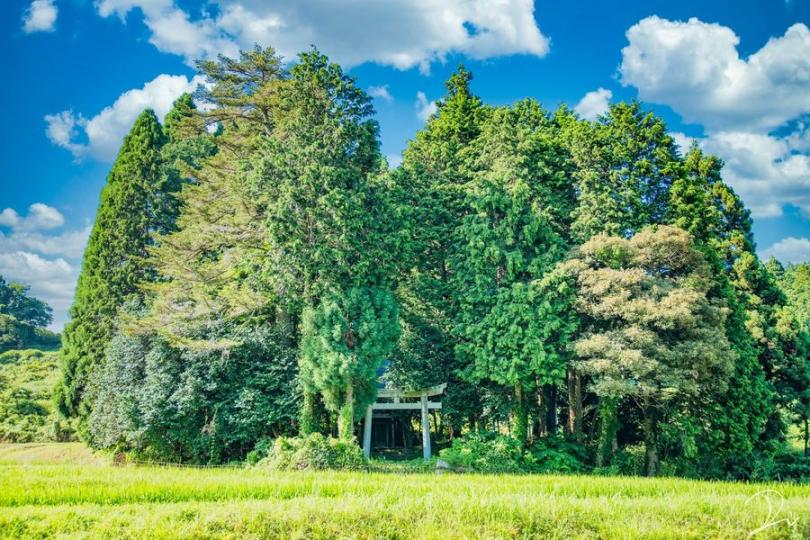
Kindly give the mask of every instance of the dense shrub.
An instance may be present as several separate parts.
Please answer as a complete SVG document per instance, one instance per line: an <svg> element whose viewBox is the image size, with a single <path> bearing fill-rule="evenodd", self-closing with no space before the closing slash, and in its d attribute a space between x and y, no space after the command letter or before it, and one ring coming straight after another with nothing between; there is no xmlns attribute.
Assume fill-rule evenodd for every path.
<svg viewBox="0 0 810 540"><path fill-rule="evenodd" d="M555 436L539 439L531 446L530 451L535 472L550 473L573 473L585 471L586 451L582 445L564 438Z"/></svg>
<svg viewBox="0 0 810 540"><path fill-rule="evenodd" d="M583 462L586 457L584 447L561 437L549 437L540 439L533 443L525 452L521 452L520 445L517 440L509 436L488 432L475 432L453 440L452 447L440 451L440 457L449 463L452 467L470 471L490 473L519 473L523 472L554 473L580 472L585 469Z"/></svg>
<svg viewBox="0 0 810 540"><path fill-rule="evenodd" d="M51 400L51 390L60 374L56 353L28 349L26 350L13 350L0 354L0 442L36 442L69 440L75 435L68 421L58 418Z"/></svg>
<svg viewBox="0 0 810 540"><path fill-rule="evenodd" d="M274 445L274 440L270 438L264 438L257 441L253 449L246 455L245 462L250 465L255 465L266 457L268 456Z"/></svg>
<svg viewBox="0 0 810 540"><path fill-rule="evenodd" d="M206 335L212 339L231 340L232 346L215 349L178 349L154 335L129 336L121 332L110 344L98 394L89 422L89 441L93 447L133 451L143 459L162 461L200 463L220 463L243 459L259 440L291 432L298 411L295 358L291 350L282 346L274 330L269 328L222 328Z"/></svg>
<svg viewBox="0 0 810 540"><path fill-rule="evenodd" d="M532 469L533 461L530 454L523 456L518 441L508 436L487 432L475 432L453 440L452 447L440 451L440 457L454 467L477 472L498 473L509 473L526 472Z"/></svg>
<svg viewBox="0 0 810 540"><path fill-rule="evenodd" d="M269 454L260 464L275 470L322 470L327 469L354 470L365 469L366 461L358 444L354 441L348 441L324 436L318 433L314 433L304 437L294 438L278 437Z"/></svg>

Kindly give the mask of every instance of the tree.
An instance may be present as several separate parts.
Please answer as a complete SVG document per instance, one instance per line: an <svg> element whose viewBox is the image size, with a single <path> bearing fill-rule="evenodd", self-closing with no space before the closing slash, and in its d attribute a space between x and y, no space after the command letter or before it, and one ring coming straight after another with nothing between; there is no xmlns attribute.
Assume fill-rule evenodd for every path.
<svg viewBox="0 0 810 540"><path fill-rule="evenodd" d="M736 477L748 475L768 419L773 410L772 390L767 383L764 370L759 360L755 342L747 326L747 293L736 286L732 279L732 270L743 255L751 261L754 248L750 214L732 189L722 181L721 172L723 163L715 157L705 154L694 144L684 158L681 175L672 185L668 214L670 222L686 230L692 235L711 268L714 284L709 293L710 297L725 304L730 311L726 320L726 336L736 356L732 379L741 383L724 389L714 389L683 413L683 422L694 426L696 450L692 456L702 474L714 476L732 475Z"/></svg>
<svg viewBox="0 0 810 540"><path fill-rule="evenodd" d="M703 253L693 247L693 239L687 232L669 225L644 230L629 239L599 235L582 245L566 266L576 277L579 312L588 320L587 331L575 344L575 350L584 371L593 377L592 390L601 397L616 399L633 398L642 411L647 474L651 476L658 473L658 441L659 423L673 403L703 391L711 385L722 385L731 370L734 358L725 335L726 310L706 297L711 283Z"/></svg>
<svg viewBox="0 0 810 540"><path fill-rule="evenodd" d="M166 139L154 111L146 110L137 119L124 141L102 192L96 218L85 252L73 305L70 312L71 320L65 328L62 356L63 368L63 379L59 392L60 409L67 415L85 417L89 411L94 373L103 362L105 348L115 332L115 321L120 307L127 298L138 294L138 285L150 274L144 262L153 230L153 222L150 218L151 196L160 179L161 167L160 151Z"/></svg>
<svg viewBox="0 0 810 540"><path fill-rule="evenodd" d="M467 209L466 186L471 177L467 163L470 144L476 139L489 110L471 90L472 74L460 65L445 83L446 95L437 102L437 111L409 143L404 153L402 166L391 174L392 182L407 238L403 246L397 295L401 304L402 336L389 372L393 380L403 387L420 388L448 382L447 393L443 401L443 417L447 419L451 436L460 431L464 422L475 422L480 409L480 389L466 381L459 375L462 365L454 352L457 338L453 336L454 318L458 310L458 293L454 287L451 260L460 244L458 233Z"/></svg>
<svg viewBox="0 0 810 540"><path fill-rule="evenodd" d="M595 123L567 121L564 136L577 166L575 176L579 204L575 211L572 232L577 239L584 241L596 234L628 236L640 231L646 225L665 222L669 189L678 172L678 161L675 145L663 121L650 112L645 113L637 102L612 104L605 115Z"/></svg>
<svg viewBox="0 0 810 540"><path fill-rule="evenodd" d="M628 237L638 232L647 225L665 223L669 189L679 172L679 163L676 148L663 120L652 113L643 111L637 102L612 104L607 113L594 122L579 120L574 113L563 107L556 115L556 121L561 127L559 136L570 152L575 166L572 175L577 196L577 203L569 233L574 244L585 242L594 235L604 234ZM615 401L608 399L599 402L599 418L601 422L599 449L611 449L619 427ZM569 373L569 416L581 418L582 398L578 389L582 388L581 375L573 368ZM610 457L611 451L597 452L598 465Z"/></svg>
<svg viewBox="0 0 810 540"><path fill-rule="evenodd" d="M785 345L787 360L780 374L777 388L782 396L785 407L792 413L794 421L803 430L804 455L810 455L810 263L802 263L784 268L773 258L767 265L786 297L786 306L780 311L777 329L779 336Z"/></svg>
<svg viewBox="0 0 810 540"><path fill-rule="evenodd" d="M376 288L353 288L344 294L340 290L324 296L317 307L304 310L302 325L301 362L301 378L308 391L321 393L328 408L338 414L338 432L341 439L353 438L353 426L357 412L363 413L366 406L376 398L376 383L377 369L388 356L394 347L399 336L398 308L394 297L388 290Z"/></svg>
<svg viewBox="0 0 810 540"><path fill-rule="evenodd" d="M573 324L561 316L561 306L554 304L541 280L566 252L564 237L574 200L567 173L565 151L553 140L550 120L536 102L526 100L513 107L495 110L483 125L481 134L472 145L475 173L468 189L468 204L471 210L457 234L463 246L452 267L461 309L456 331L459 337L458 352L470 363L466 375L474 382L487 380L512 388L514 393L514 433L521 445L526 445L528 394L537 385L556 384L566 372L562 353Z"/></svg>
<svg viewBox="0 0 810 540"><path fill-rule="evenodd" d="M14 318L21 323L34 327L44 327L52 322L52 308L41 300L30 296L30 287L20 283L13 282L7 283L0 275L0 313Z"/></svg>

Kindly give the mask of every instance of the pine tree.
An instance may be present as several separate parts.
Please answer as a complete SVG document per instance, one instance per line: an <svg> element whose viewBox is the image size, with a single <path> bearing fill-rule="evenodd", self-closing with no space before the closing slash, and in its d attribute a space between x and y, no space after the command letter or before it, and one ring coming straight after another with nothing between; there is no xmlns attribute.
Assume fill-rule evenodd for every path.
<svg viewBox="0 0 810 540"><path fill-rule="evenodd" d="M161 178L161 151L165 138L154 111L146 110L137 119L124 141L102 192L95 222L85 251L74 302L70 312L71 320L64 330L62 355L63 379L57 390L57 400L61 411L67 415L83 417L89 412L93 393L93 376L103 362L106 346L114 334L118 310L127 298L138 295L139 285L150 273L144 261L152 238L154 224L150 214L154 192Z"/></svg>

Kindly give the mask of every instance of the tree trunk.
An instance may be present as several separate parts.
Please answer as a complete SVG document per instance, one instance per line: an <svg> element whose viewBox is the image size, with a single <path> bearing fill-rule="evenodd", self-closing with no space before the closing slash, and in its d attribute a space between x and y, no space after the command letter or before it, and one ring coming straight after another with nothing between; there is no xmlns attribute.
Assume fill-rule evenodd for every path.
<svg viewBox="0 0 810 540"><path fill-rule="evenodd" d="M608 465L612 459L613 451L613 444L618 428L618 420L617 413L618 403L616 399L607 397L600 400L599 409L600 431L596 457L596 467L602 467Z"/></svg>
<svg viewBox="0 0 810 540"><path fill-rule="evenodd" d="M808 444L810 440L809 420L807 416L805 416L804 421L804 452L805 456L810 455L808 452Z"/></svg>
<svg viewBox="0 0 810 540"><path fill-rule="evenodd" d="M515 406L514 415L515 419L514 424L514 436L519 442L521 449L525 448L528 430L528 412L525 401L524 390L522 383L517 383L514 388L515 396Z"/></svg>
<svg viewBox="0 0 810 540"><path fill-rule="evenodd" d="M543 389L547 405L546 410L546 415L547 435L554 435L557 430L558 419L557 414L557 391L556 386L550 385L545 385Z"/></svg>
<svg viewBox="0 0 810 540"><path fill-rule="evenodd" d="M538 438L546 437L547 433L547 402L548 404L541 386L537 393L538 414L537 415L537 432Z"/></svg>
<svg viewBox="0 0 810 540"><path fill-rule="evenodd" d="M319 431L319 427L317 419L317 413L316 409L317 395L309 391L305 391L303 397L303 403L300 421L300 435L305 436Z"/></svg>
<svg viewBox="0 0 810 540"><path fill-rule="evenodd" d="M567 374L568 392L568 428L569 432L578 442L582 442L582 426L583 422L582 415L582 406L581 375L570 367Z"/></svg>
<svg viewBox="0 0 810 540"><path fill-rule="evenodd" d="M351 382L349 382L346 387L345 394L345 402L339 413L338 424L338 437L343 440L351 440L353 437L354 411L353 396L353 388Z"/></svg>
<svg viewBox="0 0 810 540"><path fill-rule="evenodd" d="M643 424L645 441L646 467L646 475L650 477L657 476L659 467L657 447L657 430L658 420L657 411L652 407L644 407L644 420Z"/></svg>

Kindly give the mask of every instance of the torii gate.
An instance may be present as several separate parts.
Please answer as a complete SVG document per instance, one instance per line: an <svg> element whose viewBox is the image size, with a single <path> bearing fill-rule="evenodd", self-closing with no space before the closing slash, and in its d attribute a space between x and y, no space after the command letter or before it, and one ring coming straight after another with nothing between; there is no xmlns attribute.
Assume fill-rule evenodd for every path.
<svg viewBox="0 0 810 540"><path fill-rule="evenodd" d="M377 400L367 408L364 425L363 444L364 457L369 458L371 453L371 441L373 416L374 410L421 410L423 457L428 460L431 456L431 447L428 411L432 409L442 409L441 401L428 401L429 397L440 395L447 388L445 383L428 388L412 391L404 391L393 388L382 388L378 390Z"/></svg>

